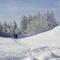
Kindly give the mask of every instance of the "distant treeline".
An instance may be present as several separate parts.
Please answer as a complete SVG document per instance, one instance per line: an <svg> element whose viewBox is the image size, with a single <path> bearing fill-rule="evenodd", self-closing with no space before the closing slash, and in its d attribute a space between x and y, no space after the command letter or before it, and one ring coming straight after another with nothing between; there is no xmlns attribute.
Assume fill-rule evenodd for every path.
<svg viewBox="0 0 60 60"><path fill-rule="evenodd" d="M13 23L9 23L5 22L2 24L0 21L0 36L5 37L11 37L15 38L17 34L18 39L19 38L20 38L24 37L29 36L43 32L53 29L54 27L58 25L58 23L57 23L55 18L54 15L53 11L51 12L47 11L46 13L42 14L39 12L35 15L34 16L30 15L28 17L26 16L22 16L22 20L21 18L19 22L20 22L20 24L18 27L18 22L17 24L15 20Z"/></svg>

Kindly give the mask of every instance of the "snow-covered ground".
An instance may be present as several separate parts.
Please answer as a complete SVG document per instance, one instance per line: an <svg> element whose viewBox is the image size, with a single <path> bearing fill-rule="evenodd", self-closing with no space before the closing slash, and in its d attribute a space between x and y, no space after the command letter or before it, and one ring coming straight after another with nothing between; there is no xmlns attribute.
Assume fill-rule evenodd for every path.
<svg viewBox="0 0 60 60"><path fill-rule="evenodd" d="M32 36L24 38L18 39L6 38L0 37L0 60L10 60L8 59L13 60L60 60L60 26L58 26L53 29L49 31L42 33Z"/></svg>

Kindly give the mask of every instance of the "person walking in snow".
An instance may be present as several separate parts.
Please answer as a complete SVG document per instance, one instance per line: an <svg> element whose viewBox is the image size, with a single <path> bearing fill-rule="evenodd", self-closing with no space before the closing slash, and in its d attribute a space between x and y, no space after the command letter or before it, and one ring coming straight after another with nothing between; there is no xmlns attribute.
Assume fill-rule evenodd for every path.
<svg viewBox="0 0 60 60"><path fill-rule="evenodd" d="M14 31L14 38L18 39L16 38L18 38L18 33L17 35Z"/></svg>

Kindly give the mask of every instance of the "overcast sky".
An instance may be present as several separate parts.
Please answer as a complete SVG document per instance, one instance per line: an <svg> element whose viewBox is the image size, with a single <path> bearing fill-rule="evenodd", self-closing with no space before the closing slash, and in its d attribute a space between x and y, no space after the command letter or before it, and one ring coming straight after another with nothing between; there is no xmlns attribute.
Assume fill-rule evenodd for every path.
<svg viewBox="0 0 60 60"><path fill-rule="evenodd" d="M35 14L37 11L48 10L46 9L51 10L53 10L57 21L60 21L60 0L0 0L0 19L1 21L5 21L6 19L6 21L19 20L19 17L23 15Z"/></svg>

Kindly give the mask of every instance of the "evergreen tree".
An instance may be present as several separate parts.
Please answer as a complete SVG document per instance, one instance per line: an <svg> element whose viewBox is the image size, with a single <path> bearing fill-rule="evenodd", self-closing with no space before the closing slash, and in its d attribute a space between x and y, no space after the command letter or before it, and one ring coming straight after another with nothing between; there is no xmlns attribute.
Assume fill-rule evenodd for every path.
<svg viewBox="0 0 60 60"><path fill-rule="evenodd" d="M55 19L53 11L51 13L47 12L47 22L49 30L55 27L56 25L57 27L57 23Z"/></svg>
<svg viewBox="0 0 60 60"><path fill-rule="evenodd" d="M7 32L7 24L8 23L4 22L3 27L3 32Z"/></svg>
<svg viewBox="0 0 60 60"><path fill-rule="evenodd" d="M13 27L12 26L13 30L13 33L16 33L17 35L17 24L14 20Z"/></svg>
<svg viewBox="0 0 60 60"><path fill-rule="evenodd" d="M3 28L1 24L1 21L0 23L0 32L2 32Z"/></svg>
<svg viewBox="0 0 60 60"><path fill-rule="evenodd" d="M25 16L23 16L21 22L21 30L23 33L25 29L26 31L27 25L27 17Z"/></svg>

